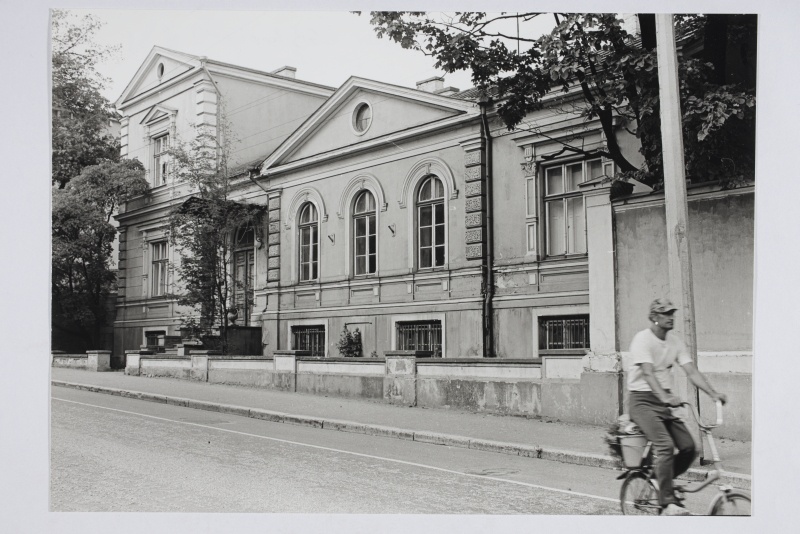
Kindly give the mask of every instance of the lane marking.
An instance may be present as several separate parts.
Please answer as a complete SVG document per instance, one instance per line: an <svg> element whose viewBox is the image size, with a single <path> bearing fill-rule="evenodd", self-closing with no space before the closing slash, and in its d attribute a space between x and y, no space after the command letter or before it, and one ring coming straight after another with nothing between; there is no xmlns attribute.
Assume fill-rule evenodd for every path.
<svg viewBox="0 0 800 534"><path fill-rule="evenodd" d="M402 460L338 449L255 434L217 427L199 423L188 422L146 414L75 401L56 397L50 397L54 400L112 411L169 422L192 426L283 443L343 454L384 461L421 468L483 480L492 480L498 482L507 483L564 494L616 503L620 500L591 494L556 488L518 481L457 471L439 467ZM227 414L233 416L236 414Z"/></svg>

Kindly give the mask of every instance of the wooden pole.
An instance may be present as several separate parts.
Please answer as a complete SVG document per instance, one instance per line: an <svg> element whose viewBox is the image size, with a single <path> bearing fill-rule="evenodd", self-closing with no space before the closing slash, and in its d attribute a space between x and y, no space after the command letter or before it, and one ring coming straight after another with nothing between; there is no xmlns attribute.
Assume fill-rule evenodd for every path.
<svg viewBox="0 0 800 534"><path fill-rule="evenodd" d="M667 251L669 274L670 297L678 308L682 321L676 322L676 333L682 336L693 361L697 366L697 346L691 259L687 228L688 210L686 189L684 155L677 61L673 18L671 14L655 14L663 163L664 173L665 208L668 247ZM676 376L676 393L698 408L698 389L682 374L680 379ZM700 451L701 463L703 458L702 441L699 430L690 416L687 421Z"/></svg>

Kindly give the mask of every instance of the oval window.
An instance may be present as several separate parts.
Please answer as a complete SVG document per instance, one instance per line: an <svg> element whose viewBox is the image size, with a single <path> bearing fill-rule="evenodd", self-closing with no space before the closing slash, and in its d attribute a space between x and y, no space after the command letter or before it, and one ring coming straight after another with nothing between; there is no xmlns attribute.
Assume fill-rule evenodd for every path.
<svg viewBox="0 0 800 534"><path fill-rule="evenodd" d="M353 126L356 132L363 133L368 129L371 123L372 117L371 107L366 103L362 103L356 108L353 119Z"/></svg>

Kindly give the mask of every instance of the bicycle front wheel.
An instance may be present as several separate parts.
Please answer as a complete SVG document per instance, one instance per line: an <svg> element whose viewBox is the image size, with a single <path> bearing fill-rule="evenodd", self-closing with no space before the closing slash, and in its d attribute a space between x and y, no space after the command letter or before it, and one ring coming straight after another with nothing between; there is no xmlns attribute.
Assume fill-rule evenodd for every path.
<svg viewBox="0 0 800 534"><path fill-rule="evenodd" d="M741 492L726 492L719 497L713 506L710 515L745 516L751 516L751 499L749 495Z"/></svg>
<svg viewBox="0 0 800 534"><path fill-rule="evenodd" d="M652 481L643 472L632 472L624 481L621 488L620 497L621 510L624 515L657 515L661 513L661 509L658 498L658 491Z"/></svg>

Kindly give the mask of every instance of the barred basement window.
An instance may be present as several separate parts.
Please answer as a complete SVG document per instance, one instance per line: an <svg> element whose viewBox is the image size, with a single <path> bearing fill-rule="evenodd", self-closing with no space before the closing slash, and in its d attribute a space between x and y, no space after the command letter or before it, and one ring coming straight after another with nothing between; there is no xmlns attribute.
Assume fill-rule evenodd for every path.
<svg viewBox="0 0 800 534"><path fill-rule="evenodd" d="M442 330L441 321L436 320L432 321L420 321L400 322L396 323L397 333L397 350L405 350L430 351L441 355L442 345Z"/></svg>
<svg viewBox="0 0 800 534"><path fill-rule="evenodd" d="M577 315L575 316L547 317L540 318L539 325L539 350L548 350L583 349L589 348L589 315Z"/></svg>
<svg viewBox="0 0 800 534"><path fill-rule="evenodd" d="M146 340L145 345L159 353L165 352L165 339L166 331L149 331L145 333L145 338Z"/></svg>
<svg viewBox="0 0 800 534"><path fill-rule="evenodd" d="M325 356L325 325L311 325L307 326L292 326L293 344L294 350L310 351L311 356Z"/></svg>

